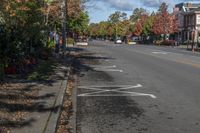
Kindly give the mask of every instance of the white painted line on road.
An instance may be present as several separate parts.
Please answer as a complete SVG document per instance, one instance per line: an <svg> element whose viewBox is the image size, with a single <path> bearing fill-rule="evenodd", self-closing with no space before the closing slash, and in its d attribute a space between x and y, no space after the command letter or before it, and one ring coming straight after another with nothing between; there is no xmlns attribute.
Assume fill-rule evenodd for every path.
<svg viewBox="0 0 200 133"><path fill-rule="evenodd" d="M133 94L135 93L131 94L128 95L126 93L125 95L123 94L109 94L105 95L107 94L103 95L78 95L78 97L122 97L125 96L123 97L127 96L125 97L129 96L133 97L140 96L148 96L154 99L158 98L157 97L151 94L139 93Z"/></svg>
<svg viewBox="0 0 200 133"><path fill-rule="evenodd" d="M105 71L110 72L123 72L123 70L119 69L104 69L100 68L96 68L94 70L99 71L103 71L107 72Z"/></svg>
<svg viewBox="0 0 200 133"><path fill-rule="evenodd" d="M97 71L101 71L114 72L123 72L123 70L119 69L113 69L117 67L116 65L111 65L113 66L90 66L94 68L93 69Z"/></svg>
<svg viewBox="0 0 200 133"><path fill-rule="evenodd" d="M116 68L116 65L108 66L101 66L91 65L91 67L96 68Z"/></svg>
<svg viewBox="0 0 200 133"><path fill-rule="evenodd" d="M132 96L150 96L150 97L155 99L157 97L152 94L149 94L136 92L132 92L120 91L115 91L113 92L125 93L130 94Z"/></svg>
<svg viewBox="0 0 200 133"><path fill-rule="evenodd" d="M118 66L115 65L111 65L113 66L101 66L98 68L116 68Z"/></svg>
<svg viewBox="0 0 200 133"><path fill-rule="evenodd" d="M90 89L91 88L98 89L96 88L106 88L110 87L111 88L116 88L114 87L119 88L138 88L143 86L140 84L138 84L134 86L132 85L106 85L92 86L79 86L78 88ZM99 89L101 90L103 89Z"/></svg>
<svg viewBox="0 0 200 133"><path fill-rule="evenodd" d="M156 51L158 52L151 52L154 54L163 54L164 55L168 54L168 52L160 51L161 52Z"/></svg>
<svg viewBox="0 0 200 133"><path fill-rule="evenodd" d="M115 96L148 96L155 99L157 97L152 94L141 93L137 92L123 91L124 90L131 89L140 88L143 86L140 84L138 84L134 86L126 86L128 85L122 86L124 85L120 86L80 86L78 88L82 89L95 90L95 92L86 93L78 95L80 97L95 97L95 96L97 97L110 96L110 97ZM122 93L120 94L101 94L106 92L113 92ZM100 89L103 88L113 88L113 87L115 88L116 87L116 89Z"/></svg>
<svg viewBox="0 0 200 133"><path fill-rule="evenodd" d="M103 88L113 88L113 86L101 87L89 87L88 85L88 88L82 88L84 89L88 89L97 90L99 91L89 93L81 94L82 95L89 95L99 93L110 92L114 90L116 91L129 89L142 87L142 85L140 84L135 85L137 86L122 87L115 87L118 89L100 89ZM80 88L79 86L78 88Z"/></svg>

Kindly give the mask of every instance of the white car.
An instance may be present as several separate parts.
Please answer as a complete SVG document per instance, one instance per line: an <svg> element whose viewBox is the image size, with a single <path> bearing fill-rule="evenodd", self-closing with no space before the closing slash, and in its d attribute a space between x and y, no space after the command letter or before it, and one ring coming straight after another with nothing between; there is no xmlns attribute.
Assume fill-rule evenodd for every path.
<svg viewBox="0 0 200 133"><path fill-rule="evenodd" d="M85 39L78 39L76 40L75 45L80 46L87 46L88 44L88 40L84 38Z"/></svg>
<svg viewBox="0 0 200 133"><path fill-rule="evenodd" d="M115 42L115 44L122 44L122 40L121 39L117 39Z"/></svg>

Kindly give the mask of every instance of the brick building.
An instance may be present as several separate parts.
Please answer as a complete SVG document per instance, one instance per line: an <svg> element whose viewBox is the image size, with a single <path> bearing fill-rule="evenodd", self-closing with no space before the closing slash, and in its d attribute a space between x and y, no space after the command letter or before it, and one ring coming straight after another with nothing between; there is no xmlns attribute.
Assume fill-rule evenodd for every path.
<svg viewBox="0 0 200 133"><path fill-rule="evenodd" d="M193 42L197 44L198 43L200 43L200 3L181 3L176 5L175 4L174 13L175 13L178 20L178 24L179 32L178 36L179 40L183 43Z"/></svg>

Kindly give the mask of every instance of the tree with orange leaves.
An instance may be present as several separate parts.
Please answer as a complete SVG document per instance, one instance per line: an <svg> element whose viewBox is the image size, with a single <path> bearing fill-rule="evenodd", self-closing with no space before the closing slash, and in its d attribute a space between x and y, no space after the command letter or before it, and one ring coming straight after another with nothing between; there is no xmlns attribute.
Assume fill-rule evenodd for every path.
<svg viewBox="0 0 200 133"><path fill-rule="evenodd" d="M143 28L145 23L148 18L148 15L144 15L146 14L142 15L141 15L137 22L136 22L134 31L134 35L139 36L142 34Z"/></svg>
<svg viewBox="0 0 200 133"><path fill-rule="evenodd" d="M176 18L173 14L171 14L167 11L167 7L166 3L162 3L159 10L157 11L159 12L155 15L155 19L153 24L152 31L154 34L159 35L163 34L164 35L164 39L166 39L166 35L168 34L172 34L176 32L177 32L178 28L178 24Z"/></svg>

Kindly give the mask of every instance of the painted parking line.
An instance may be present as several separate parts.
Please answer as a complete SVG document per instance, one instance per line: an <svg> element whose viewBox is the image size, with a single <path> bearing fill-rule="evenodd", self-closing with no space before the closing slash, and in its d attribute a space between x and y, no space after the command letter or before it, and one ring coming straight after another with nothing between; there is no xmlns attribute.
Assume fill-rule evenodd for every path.
<svg viewBox="0 0 200 133"><path fill-rule="evenodd" d="M116 68L116 65L106 66L99 66L91 65L92 68Z"/></svg>
<svg viewBox="0 0 200 133"><path fill-rule="evenodd" d="M124 97L122 96L126 97L128 96L132 97L147 96L152 97L150 98L156 99L157 97L156 96L152 94L140 93L133 92L132 94L109 94L99 95L101 94L97 95L99 94L93 95L80 95L77 97Z"/></svg>
<svg viewBox="0 0 200 133"><path fill-rule="evenodd" d="M123 72L123 70L119 69L104 69L100 68L96 68L93 70L99 71L112 72Z"/></svg>
<svg viewBox="0 0 200 133"><path fill-rule="evenodd" d="M165 55L169 53L168 52L160 51L151 52L154 54L161 54Z"/></svg>
<svg viewBox="0 0 200 133"><path fill-rule="evenodd" d="M115 65L111 65L113 66L90 66L94 69L93 70L99 71L112 72L122 72L124 71L120 69L116 69L117 66Z"/></svg>
<svg viewBox="0 0 200 133"><path fill-rule="evenodd" d="M140 84L138 84L134 86L130 85L114 86L80 86L77 88L81 89L94 90L94 92L85 93L77 95L79 96L77 97L107 97L124 96L148 96L155 99L156 97L155 95L151 94L135 92L125 91L124 90L140 88L143 86ZM116 92L121 94L110 94L110 92ZM104 94L107 92L109 92L109 94ZM114 89L108 89L110 88L116 88ZM101 89L104 88L106 89Z"/></svg>

